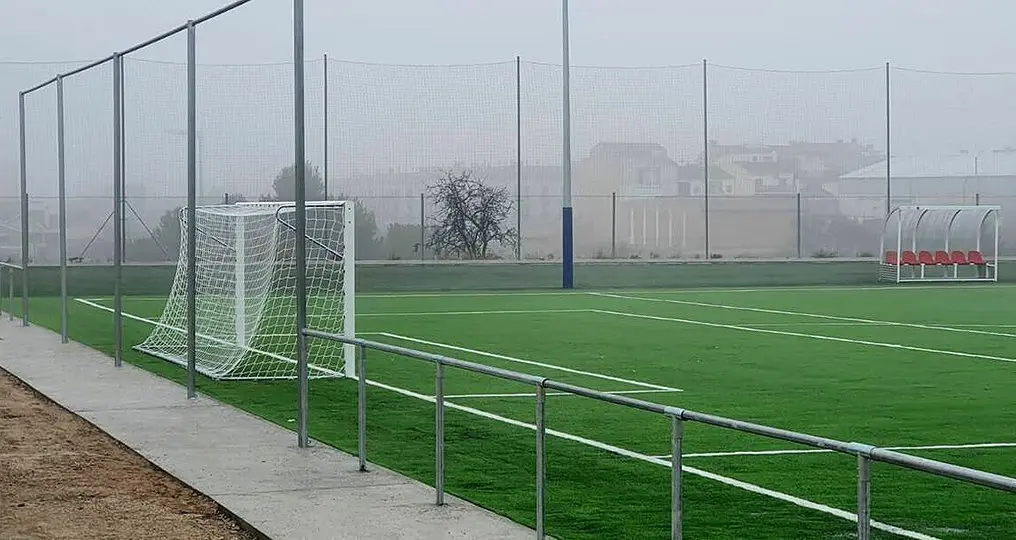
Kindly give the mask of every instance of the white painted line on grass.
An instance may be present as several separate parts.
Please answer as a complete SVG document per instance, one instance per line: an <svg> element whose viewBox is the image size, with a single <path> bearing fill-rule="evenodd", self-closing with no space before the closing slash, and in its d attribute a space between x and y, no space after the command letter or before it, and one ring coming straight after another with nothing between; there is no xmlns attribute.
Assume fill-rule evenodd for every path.
<svg viewBox="0 0 1016 540"><path fill-rule="evenodd" d="M469 394L447 395L445 399L493 398L535 397L536 393L491 393L489 394ZM678 390L666 390L644 389L642 390L631 390L609 391L603 393L617 395L646 394L671 393ZM576 396L578 395L566 392L546 392L547 396Z"/></svg>
<svg viewBox="0 0 1016 540"><path fill-rule="evenodd" d="M968 358L992 360L1012 363L1016 363L1016 359L1010 358L948 350L936 349L865 340L854 339L832 336L785 331L730 324L714 323L674 317L667 317L606 310L594 310L600 313L617 316L678 323L759 333L807 338L819 340L904 350Z"/></svg>
<svg viewBox="0 0 1016 540"><path fill-rule="evenodd" d="M528 360L449 344L425 340L397 334L382 332L380 335L394 339L461 352L523 364L535 366L580 375L652 389L674 392L681 392L681 389L611 376L603 374L578 370L561 366ZM599 310L590 310L591 313Z"/></svg>
<svg viewBox="0 0 1016 540"><path fill-rule="evenodd" d="M834 453L836 451L825 449L787 449L783 450L739 451L694 453L682 454L686 458L731 457L740 456L759 456ZM909 446L879 447L886 450L899 451L920 451L966 449L1016 448L1016 443L973 443L971 444L949 444L943 445ZM670 455L652 456L659 459L670 459Z"/></svg>
<svg viewBox="0 0 1016 540"><path fill-rule="evenodd" d="M593 295L620 299L644 301L720 309L812 318L859 323L884 325L946 331L953 332L997 336L1002 337L1016 337L1016 334L945 326L938 326L916 323L909 323L861 318L849 317L783 310L760 308L692 301L658 298L652 298L606 293L589 293Z"/></svg>
<svg viewBox="0 0 1016 540"><path fill-rule="evenodd" d="M746 482L693 467L683 466L682 472L706 478L760 495L771 497L806 509L818 511L857 523L856 514ZM546 433L551 436L575 442L614 454L670 468L671 462L623 448L553 429L546 429ZM536 431L535 425L474 408L446 401L446 407L510 425ZM940 540L935 537L872 520L872 527L892 534L917 540ZM403 395L436 404L435 397L376 382L371 384Z"/></svg>
<svg viewBox="0 0 1016 540"><path fill-rule="evenodd" d="M416 312L391 312L369 313L356 313L356 318L373 317L398 317L421 316L444 316L467 315L492 315L515 314L552 314L575 313L592 313L591 309L534 309L530 310L495 310L473 311L438 311Z"/></svg>

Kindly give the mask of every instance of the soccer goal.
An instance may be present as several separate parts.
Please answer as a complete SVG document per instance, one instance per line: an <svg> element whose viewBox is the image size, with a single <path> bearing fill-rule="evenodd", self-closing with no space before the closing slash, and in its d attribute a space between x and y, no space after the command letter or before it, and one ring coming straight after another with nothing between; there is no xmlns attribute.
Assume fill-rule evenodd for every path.
<svg viewBox="0 0 1016 540"><path fill-rule="evenodd" d="M296 377L297 340L296 315L296 228L294 203L241 203L196 208L196 363L198 372L215 379L275 379ZM306 208L306 281L309 328L349 336L355 336L354 217L352 202L308 202ZM161 318L145 341L134 349L181 365L187 365L187 236L183 234L175 279ZM326 340L308 341L308 361L310 377L355 376L355 347ZM187 231L186 211L181 211L181 231Z"/></svg>
<svg viewBox="0 0 1016 540"><path fill-rule="evenodd" d="M885 281L905 282L920 281L998 281L1000 206L903 206L893 209L885 220L880 247L879 279Z"/></svg>

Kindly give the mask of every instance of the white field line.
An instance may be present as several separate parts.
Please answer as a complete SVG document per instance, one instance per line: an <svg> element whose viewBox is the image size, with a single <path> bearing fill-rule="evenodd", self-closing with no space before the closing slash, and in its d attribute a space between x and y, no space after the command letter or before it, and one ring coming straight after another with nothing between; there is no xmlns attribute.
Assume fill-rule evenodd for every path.
<svg viewBox="0 0 1016 540"><path fill-rule="evenodd" d="M535 393L493 393L489 394L469 394L445 395L445 399L492 398L536 397ZM647 394L670 393L677 390L662 390L644 389L642 390L631 390L609 391L603 393L618 395L643 394ZM547 396L578 396L574 394L566 392L546 392Z"/></svg>
<svg viewBox="0 0 1016 540"><path fill-rule="evenodd" d="M692 325L735 330L758 333L796 337L886 348L952 356L1016 363L1016 359L1010 358L957 351L927 348L890 343L805 333L785 331L748 326L716 323L673 317L667 317L606 310L594 310L600 313L623 317L670 322L675 322Z"/></svg>
<svg viewBox="0 0 1016 540"><path fill-rule="evenodd" d="M682 466L683 472L713 480L731 486L793 504L797 506L835 516L856 523L857 519L856 514L746 482L693 467ZM551 436L575 442L618 455L670 468L671 462L612 445L557 430L547 429L546 433ZM474 408L446 401L446 407L510 425L536 431L535 425ZM896 535L917 540L939 540L935 537L872 520L871 527ZM435 397L372 381L372 385L404 395L432 403L437 402Z"/></svg>
<svg viewBox="0 0 1016 540"><path fill-rule="evenodd" d="M739 451L693 453L683 454L683 458L700 458L746 456L793 455L804 454L835 453L835 451L826 449L789 449L783 450ZM1016 448L1016 443L974 443L970 444L949 444L943 445L909 446L879 447L883 449L897 451L929 451L933 450L974 449ZM652 456L659 459L670 459L670 455Z"/></svg>
<svg viewBox="0 0 1016 540"><path fill-rule="evenodd" d="M530 310L496 310L474 311L439 311L417 312L390 312L368 313L357 313L356 318L373 317L397 317L420 316L444 316L467 315L492 315L515 314L544 314L567 313L592 313L592 309L534 309Z"/></svg>
<svg viewBox="0 0 1016 540"><path fill-rule="evenodd" d="M849 317L782 310L700 302L658 298L652 298L606 293L589 293L593 295L621 299L663 303L729 310L811 318L858 323L874 324L936 330L961 333L965 333L1006 337L1016 337L1016 334L1010 333L932 325Z"/></svg>
<svg viewBox="0 0 1016 540"><path fill-rule="evenodd" d="M857 518L856 514L759 486L692 467L682 467L683 471L757 494L767 496L805 508L836 516L856 523ZM636 452L553 429L547 429L546 434L582 444L623 456L670 468L671 462ZM512 419L477 409L449 402L445 402L446 407L511 425L536 431L535 425ZM934 537L872 520L872 527L897 535L918 540L940 540ZM436 403L436 397L414 392L368 379L367 383L373 386L432 403ZM150 324L164 326L156 321L124 313L125 317ZM105 310L111 309L85 300L76 299L87 305Z"/></svg>
<svg viewBox="0 0 1016 540"><path fill-rule="evenodd" d="M681 392L681 389L633 380L597 373L578 370L561 366L523 359L454 345L430 341L381 331L378 335L398 340L461 352L523 364L606 380L657 390L672 392ZM590 310L590 312L597 312L600 310Z"/></svg>
<svg viewBox="0 0 1016 540"><path fill-rule="evenodd" d="M785 323L761 323L753 322L751 323L743 323L763 327L868 327L897 326L897 323L872 323L850 322L807 322ZM1010 324L965 324L943 323L924 323L933 326L941 325L962 328L1016 328L1016 325Z"/></svg>
<svg viewBox="0 0 1016 540"><path fill-rule="evenodd" d="M167 329L168 330L180 333L186 333L186 330L169 325L150 319L134 315L123 310L122 315L125 318ZM293 364L296 364L295 360L284 356L254 348L248 347L245 350L263 355L273 359ZM80 299L75 299L76 301L88 306L111 313L115 313L114 309L94 303L88 300ZM235 346L235 343L224 340L216 337L199 333L195 336L217 343L229 346ZM314 364L309 364L308 367L313 370L329 374L342 376L343 374L330 369L323 368Z"/></svg>

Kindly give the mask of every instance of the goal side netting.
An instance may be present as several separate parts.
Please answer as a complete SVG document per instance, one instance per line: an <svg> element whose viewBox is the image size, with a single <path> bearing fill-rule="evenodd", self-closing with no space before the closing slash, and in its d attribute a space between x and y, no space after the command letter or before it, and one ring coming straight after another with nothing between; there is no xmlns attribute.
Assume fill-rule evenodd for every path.
<svg viewBox="0 0 1016 540"><path fill-rule="evenodd" d="M879 280L899 283L913 281L998 281L999 239L1001 224L1001 208L997 206L900 206L892 210L885 220L881 242L879 268Z"/></svg>
<svg viewBox="0 0 1016 540"><path fill-rule="evenodd" d="M296 224L294 203L239 203L231 205L204 206L196 208L196 371L215 379L268 379L295 378L298 341L296 323ZM308 202L306 206L306 256L307 328L353 337L355 333L354 254L354 213L351 202ZM175 278L162 315L147 339L134 349L179 364L187 366L188 253L186 212L181 211L181 246ZM307 340L310 377L355 376L355 347L328 340Z"/></svg>

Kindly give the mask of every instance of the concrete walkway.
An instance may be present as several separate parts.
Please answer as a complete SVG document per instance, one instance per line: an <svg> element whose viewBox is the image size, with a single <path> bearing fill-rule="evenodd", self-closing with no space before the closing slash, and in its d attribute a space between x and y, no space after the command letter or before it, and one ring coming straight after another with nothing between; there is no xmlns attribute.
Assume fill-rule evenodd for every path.
<svg viewBox="0 0 1016 540"><path fill-rule="evenodd" d="M448 496L446 507L435 507L433 488L372 464L368 473L358 473L356 458L317 442L307 449L298 449L295 433L206 397L189 401L182 386L127 364L117 370L110 357L78 343L60 344L59 335L37 326L20 327L20 321L0 320L0 366L62 406L78 414L195 489L203 493L272 539L530 539L535 532L466 502Z"/></svg>

